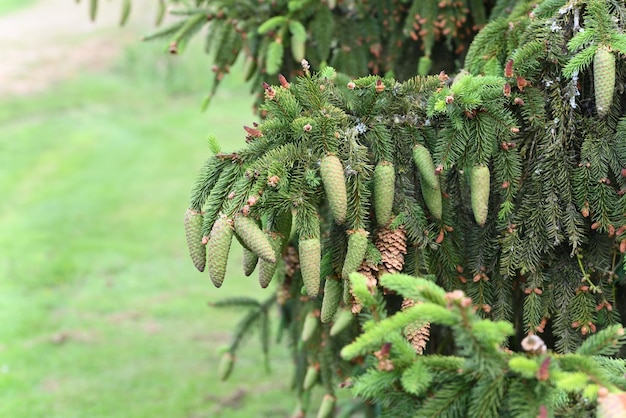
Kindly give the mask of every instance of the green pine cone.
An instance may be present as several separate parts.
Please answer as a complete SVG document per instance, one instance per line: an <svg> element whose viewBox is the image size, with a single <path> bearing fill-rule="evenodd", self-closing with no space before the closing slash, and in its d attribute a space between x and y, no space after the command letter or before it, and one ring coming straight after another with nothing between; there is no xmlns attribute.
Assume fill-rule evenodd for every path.
<svg viewBox="0 0 626 418"><path fill-rule="evenodd" d="M244 247L243 250L243 267L245 276L250 276L254 271L257 265L258 261L258 257L255 253Z"/></svg>
<svg viewBox="0 0 626 418"><path fill-rule="evenodd" d="M335 314L342 296L342 282L332 277L328 277L325 282L320 318L322 323L327 323L331 321Z"/></svg>
<svg viewBox="0 0 626 418"><path fill-rule="evenodd" d="M222 285L225 275L228 257L233 236L233 230L229 220L225 217L220 217L214 224L211 231L209 241L207 245L209 256L207 260L207 265L210 277L214 285L219 288Z"/></svg>
<svg viewBox="0 0 626 418"><path fill-rule="evenodd" d="M472 209L476 222L482 227L485 223L487 218L490 188L490 172L488 167L483 165L473 167L470 171L470 181L471 203Z"/></svg>
<svg viewBox="0 0 626 418"><path fill-rule="evenodd" d="M303 382L303 390L306 391L312 388L317 381L318 380L319 372L319 365L310 365L307 369Z"/></svg>
<svg viewBox="0 0 626 418"><path fill-rule="evenodd" d="M277 268L278 262L271 263L261 259L259 266L259 282L262 288L267 288L271 281ZM276 233L268 233L269 240L274 252L276 259L279 258L283 248L283 244L285 241L281 235Z"/></svg>
<svg viewBox="0 0 626 418"><path fill-rule="evenodd" d="M343 167L341 162L337 156L330 154L322 159L320 169L320 173L330 208L336 223L341 224L345 221L347 210L347 200L346 181Z"/></svg>
<svg viewBox="0 0 626 418"><path fill-rule="evenodd" d="M320 282L321 252L321 245L319 237L299 241L299 258L302 278L308 295L312 298L316 298L319 292Z"/></svg>
<svg viewBox="0 0 626 418"><path fill-rule="evenodd" d="M354 316L349 308L347 308L340 311L335 315L334 322L330 330L330 336L335 336L339 334L349 327L354 319Z"/></svg>
<svg viewBox="0 0 626 418"><path fill-rule="evenodd" d="M319 321L317 315L313 312L311 312L305 317L302 330L301 339L304 343L305 342L309 341L316 331L319 325Z"/></svg>
<svg viewBox="0 0 626 418"><path fill-rule="evenodd" d="M202 243L202 226L203 218L202 213L191 209L187 209L184 219L184 225L187 244L190 256L194 265L200 272L204 272L206 261L206 247Z"/></svg>
<svg viewBox="0 0 626 418"><path fill-rule="evenodd" d="M614 90L615 86L615 73L616 67L615 56L604 46L598 48L594 56L594 63L593 67L595 99L598 116L603 117L606 115L613 101Z"/></svg>
<svg viewBox="0 0 626 418"><path fill-rule="evenodd" d="M376 165L374 172L374 206L377 222L380 227L386 225L391 217L394 198L395 184L395 173L394 164L387 162L382 162Z"/></svg>
<svg viewBox="0 0 626 418"><path fill-rule="evenodd" d="M235 356L229 352L227 352L222 355L218 368L218 374L221 381L226 381L232 372L235 360Z"/></svg>
<svg viewBox="0 0 626 418"><path fill-rule="evenodd" d="M329 418L333 415L335 404L335 397L330 394L326 394L323 398L318 411L317 418Z"/></svg>
<svg viewBox="0 0 626 418"><path fill-rule="evenodd" d="M350 280L346 279L342 280L343 287L342 285L343 291L342 297L345 304L351 304L352 302L353 296L351 290L351 284Z"/></svg>
<svg viewBox="0 0 626 418"><path fill-rule="evenodd" d="M368 232L362 229L358 229L349 234L347 251L342 270L342 277L344 280L348 280L350 274L356 271L362 262L366 252L368 244Z"/></svg>
<svg viewBox="0 0 626 418"><path fill-rule="evenodd" d="M267 236L253 219L245 216L240 215L234 218L234 227L238 237L242 240L247 248L257 254L258 257L268 262L275 263L276 261L276 257Z"/></svg>
<svg viewBox="0 0 626 418"><path fill-rule="evenodd" d="M427 185L426 183L422 182L421 187L422 195L427 206L430 212L436 219L441 220L442 216L442 199L441 190L438 188L434 189Z"/></svg>
<svg viewBox="0 0 626 418"><path fill-rule="evenodd" d="M296 37L292 36L291 39L291 50L293 58L297 62L301 62L305 58L306 44L306 40L300 39Z"/></svg>
<svg viewBox="0 0 626 418"><path fill-rule="evenodd" d="M413 149L413 159L415 164L419 171L422 182L426 183L430 188L438 190L439 188L439 182L438 177L435 172L435 166L431 155L428 149L424 146L418 143Z"/></svg>

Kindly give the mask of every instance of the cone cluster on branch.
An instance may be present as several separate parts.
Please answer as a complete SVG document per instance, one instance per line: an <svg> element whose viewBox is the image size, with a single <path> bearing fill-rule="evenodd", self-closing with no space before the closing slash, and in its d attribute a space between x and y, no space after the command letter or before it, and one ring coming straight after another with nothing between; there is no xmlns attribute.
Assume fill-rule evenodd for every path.
<svg viewBox="0 0 626 418"><path fill-rule="evenodd" d="M192 263L201 271L204 249L207 269L213 284L221 287L233 236L247 249L245 273L252 271L256 256L260 287L279 290L267 300L280 306L281 332L291 340L297 369L295 388L302 388L306 367L319 364L318 384L325 389L324 416L335 410L335 377L357 369L371 379L366 388L388 379L401 392L406 410L447 411L453 395L456 414L491 417L513 404L529 416L546 413L557 416L558 407L543 399L541 405L520 405L510 391L526 392L512 383L517 372L538 394L563 388L545 383L560 375L540 358L555 351L564 355L582 350L581 356L602 351L591 346L623 319L624 292L626 209L626 102L618 93L626 87L626 38L624 24L626 4L591 0L577 2L541 1L515 6L501 0L492 3L494 14L467 51L463 72L448 75L438 67L438 51L424 38L421 68L440 75L407 77L404 81L377 74L356 78L328 66L314 72L319 56L290 66L274 87L265 79L261 122L243 128L249 140L241 151L211 156L199 174L184 221ZM436 21L442 36L446 25L465 27L488 18L460 19L467 12L462 2L415 2L377 10L392 27L409 15L409 24L396 32L420 39ZM298 57L326 43L307 27L293 23L303 16L292 1L289 14L267 17L256 41L280 30L294 38ZM267 53L263 78L280 69L283 37L258 46ZM338 3L331 13L328 2L315 2L314 9L332 20L359 2ZM406 43L368 45L376 66L389 50L402 51ZM385 384L379 389L359 393L378 405L389 405ZM527 348L529 340L514 339L530 332L548 334L539 349ZM249 300L238 301L252 309L244 325L262 321L264 311ZM451 357L420 355L427 343L456 354ZM510 337L512 350L528 350L509 364L502 342ZM349 339L361 345L356 356L336 356ZM378 352L383 367L364 371ZM400 310L398 295L417 302ZM551 392L570 407L581 392L570 398ZM362 58L338 49L345 62ZM615 391L626 386L605 378ZM471 13L485 2L468 2ZM366 318L376 332L360 327ZM456 339L438 338L449 329ZM425 274L429 282L406 274ZM583 395L595 400L593 387ZM362 312L358 321L349 314ZM507 392L489 392L496 386Z"/></svg>

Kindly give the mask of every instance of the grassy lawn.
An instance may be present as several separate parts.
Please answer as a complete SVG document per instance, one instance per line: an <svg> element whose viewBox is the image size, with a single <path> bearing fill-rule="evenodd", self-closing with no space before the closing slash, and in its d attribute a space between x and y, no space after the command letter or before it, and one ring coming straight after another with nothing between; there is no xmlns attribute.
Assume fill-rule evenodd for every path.
<svg viewBox="0 0 626 418"><path fill-rule="evenodd" d="M227 280L219 291L211 285L208 275L195 272L186 252L182 222L190 188L208 150L204 141L208 133L215 133L228 151L244 143L243 125L253 121L248 86L236 86L236 75L204 114L199 111L208 76L198 69L199 61L182 65L176 75L162 69L176 65L158 54L159 46L140 45L128 51L119 66L104 74L83 76L35 97L5 98L0 102L0 325L0 416L17 418L178 417L286 417L294 406L288 390L290 369L286 348L274 347L273 374L268 376L261 367L262 359L254 339L244 346L230 382L217 382L217 348L226 343L239 315L207 307L207 301L242 294L266 297L255 281L240 274L240 248L231 257ZM162 80L164 71L171 75L169 88Z"/></svg>

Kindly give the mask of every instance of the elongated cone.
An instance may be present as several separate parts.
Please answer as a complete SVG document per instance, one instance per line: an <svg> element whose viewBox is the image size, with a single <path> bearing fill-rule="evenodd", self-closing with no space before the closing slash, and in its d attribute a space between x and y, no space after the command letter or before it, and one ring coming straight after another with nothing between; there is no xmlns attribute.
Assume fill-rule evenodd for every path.
<svg viewBox="0 0 626 418"><path fill-rule="evenodd" d="M482 227L485 223L487 218L490 187L490 172L488 166L480 165L472 168L470 172L470 183L471 203L472 209L476 222Z"/></svg>
<svg viewBox="0 0 626 418"><path fill-rule="evenodd" d="M342 294L342 298L345 304L351 304L352 302L353 296L351 290L351 284L350 280L343 279L342 282L342 290L343 290Z"/></svg>
<svg viewBox="0 0 626 418"><path fill-rule="evenodd" d="M319 292L320 282L321 252L321 245L319 237L299 241L299 253L301 272L303 281L308 295L313 298L316 298Z"/></svg>
<svg viewBox="0 0 626 418"><path fill-rule="evenodd" d="M350 309L343 309L335 314L334 322L330 330L330 335L335 336L339 334L349 327L354 319L354 317Z"/></svg>
<svg viewBox="0 0 626 418"><path fill-rule="evenodd" d="M442 216L442 197L441 193L440 188L434 189L427 185L426 183L422 182L421 187L422 195L427 206L431 214L437 219L441 220Z"/></svg>
<svg viewBox="0 0 626 418"><path fill-rule="evenodd" d="M336 400L334 396L330 394L326 394L323 398L318 411L317 418L329 418L333 415L335 404L335 400Z"/></svg>
<svg viewBox="0 0 626 418"><path fill-rule="evenodd" d="M244 247L243 250L243 267L245 276L250 276L254 271L257 265L258 261L258 257L255 253Z"/></svg>
<svg viewBox="0 0 626 418"><path fill-rule="evenodd" d="M207 265L210 277L214 285L219 288L222 284L225 276L227 262L234 231L229 220L225 217L220 217L214 224L212 228L207 246L207 250L210 255L207 260Z"/></svg>
<svg viewBox="0 0 626 418"><path fill-rule="evenodd" d="M259 282L262 288L266 288L270 283L272 279L277 268L277 262L271 263L261 259L259 266ZM269 240L274 252L276 259L279 258L282 251L283 243L285 240L280 234L276 233L268 233Z"/></svg>
<svg viewBox="0 0 626 418"><path fill-rule="evenodd" d="M257 254L257 256L266 261L272 263L276 262L276 257L267 236L253 219L245 216L237 216L234 220L234 228L238 236L250 250Z"/></svg>
<svg viewBox="0 0 626 418"><path fill-rule="evenodd" d="M302 330L301 339L303 342L307 342L313 336L319 325L318 316L313 312L311 312L305 317Z"/></svg>
<svg viewBox="0 0 626 418"><path fill-rule="evenodd" d="M320 172L325 191L329 204L332 213L336 223L341 224L345 221L347 210L347 200L346 181L343 167L338 157L334 155L330 154L322 159L320 167Z"/></svg>
<svg viewBox="0 0 626 418"><path fill-rule="evenodd" d="M377 222L379 226L383 226L388 223L392 213L392 208L394 199L395 183L395 170L393 164L388 162L380 162L376 167L374 171L374 206Z"/></svg>
<svg viewBox="0 0 626 418"><path fill-rule="evenodd" d="M298 62L302 61L305 57L306 45L306 40L300 39L297 37L291 36L291 47L292 55L295 61Z"/></svg>
<svg viewBox="0 0 626 418"><path fill-rule="evenodd" d="M598 48L594 56L594 67L593 67L595 99L597 112L599 117L604 117L607 113L613 101L614 90L615 86L615 76L616 64L614 55L604 46Z"/></svg>
<svg viewBox="0 0 626 418"><path fill-rule="evenodd" d="M417 144L413 149L413 159L415 164L419 171L422 182L425 182L430 188L438 190L439 188L439 180L436 174L433 160L431 155L427 148L421 144Z"/></svg>
<svg viewBox="0 0 626 418"><path fill-rule="evenodd" d="M187 209L184 219L185 234L188 248L193 264L200 272L204 272L206 261L206 247L202 243L202 227L203 217L201 213L192 209Z"/></svg>
<svg viewBox="0 0 626 418"><path fill-rule="evenodd" d="M319 364L317 365L310 365L307 369L307 371L304 378L303 385L303 390L306 391L312 388L317 381L319 374Z"/></svg>
<svg viewBox="0 0 626 418"><path fill-rule="evenodd" d="M342 270L342 277L344 280L348 280L351 273L355 272L362 262L366 252L368 244L368 232L362 229L359 229L349 232L348 246Z"/></svg>
<svg viewBox="0 0 626 418"><path fill-rule="evenodd" d="M231 352L227 352L222 355L218 368L218 374L221 381L227 380L231 373L234 365L235 357Z"/></svg>
<svg viewBox="0 0 626 418"><path fill-rule="evenodd" d="M323 299L322 302L320 319L322 323L327 323L331 321L337 310L342 296L342 282L332 277L327 277L325 282Z"/></svg>

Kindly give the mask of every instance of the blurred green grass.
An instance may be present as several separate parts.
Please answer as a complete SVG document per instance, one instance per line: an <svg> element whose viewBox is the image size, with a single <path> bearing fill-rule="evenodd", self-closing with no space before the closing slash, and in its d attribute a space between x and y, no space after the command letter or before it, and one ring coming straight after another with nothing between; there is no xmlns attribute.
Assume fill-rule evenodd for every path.
<svg viewBox="0 0 626 418"><path fill-rule="evenodd" d="M29 5L39 0L3 0L0 3L0 14L3 14L16 11Z"/></svg>
<svg viewBox="0 0 626 418"><path fill-rule="evenodd" d="M293 405L288 378L291 368L285 347L272 347L274 375L265 374L261 353L254 339L243 346L231 379L224 383L217 381L218 348L229 341L230 332L240 315L208 307L206 302L236 295L267 297L253 278L242 277L240 265L241 251L234 243L226 282L219 291L213 288L207 275L195 271L186 252L182 222L190 188L208 152L205 139L210 132L217 135L226 150L236 149L245 140L242 125L253 121L248 86L238 85L239 76L228 77L206 113L199 111L211 74L202 54L189 50L182 58L163 55L161 45L140 44L128 49L118 64L105 73L85 75L36 96L5 98L0 103L0 312L0 417L28 418L117 417L286 417Z"/></svg>

